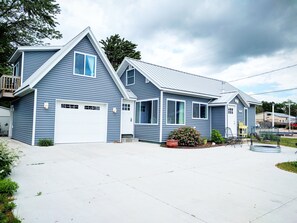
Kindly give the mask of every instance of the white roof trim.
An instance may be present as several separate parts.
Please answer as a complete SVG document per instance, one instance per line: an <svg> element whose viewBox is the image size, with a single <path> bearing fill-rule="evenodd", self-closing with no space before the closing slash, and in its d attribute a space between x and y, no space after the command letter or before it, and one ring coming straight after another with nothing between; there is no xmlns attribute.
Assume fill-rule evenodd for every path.
<svg viewBox="0 0 297 223"><path fill-rule="evenodd" d="M54 51L59 50L63 47L61 46L21 46L17 48L17 49L11 57L8 62L11 63L15 61L15 59L17 59L22 52L27 51Z"/></svg>
<svg viewBox="0 0 297 223"><path fill-rule="evenodd" d="M15 94L16 96L20 94L24 89L25 88L29 87L29 89L34 87L54 66L70 52L85 36L89 36L88 37L108 71L117 86L122 94L125 98L129 98L129 97L124 87L119 78L116 74L113 68L110 63L93 34L90 28L91 27L88 27L70 41L57 52L50 58L38 69L23 83L21 88L16 91Z"/></svg>

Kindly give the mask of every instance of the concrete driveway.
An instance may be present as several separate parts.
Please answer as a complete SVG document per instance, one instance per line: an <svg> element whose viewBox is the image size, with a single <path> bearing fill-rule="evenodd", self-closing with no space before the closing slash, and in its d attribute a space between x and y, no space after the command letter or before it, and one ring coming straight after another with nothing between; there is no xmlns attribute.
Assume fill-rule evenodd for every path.
<svg viewBox="0 0 297 223"><path fill-rule="evenodd" d="M161 148L156 144L143 143L121 144L92 144L58 145L48 148L32 147L13 141L9 142L14 147L18 147L23 151L24 155L12 174L12 178L19 183L20 187L16 196L16 202L18 206L15 213L28 223L54 223L77 222L81 223L110 222L150 222L164 223L187 222L211 222L215 223L232 222L240 223L245 222L277 222L296 223L297 215L297 174L282 171L275 167L275 163L291 160L296 160L297 156L294 149L283 148L282 154L269 154L250 152L247 145L241 148L223 147L212 149L205 149L181 150Z"/></svg>

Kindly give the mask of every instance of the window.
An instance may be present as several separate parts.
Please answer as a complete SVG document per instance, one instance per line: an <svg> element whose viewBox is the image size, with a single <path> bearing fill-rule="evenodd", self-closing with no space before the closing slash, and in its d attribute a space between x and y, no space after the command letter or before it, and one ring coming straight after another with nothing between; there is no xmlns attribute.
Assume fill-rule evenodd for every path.
<svg viewBox="0 0 297 223"><path fill-rule="evenodd" d="M75 52L74 61L74 74L77 75L92 77L95 77L96 63L96 56L82 53Z"/></svg>
<svg viewBox="0 0 297 223"><path fill-rule="evenodd" d="M152 100L149 100L136 102L136 119L135 123L140 124L157 124L158 122L158 100L156 99Z"/></svg>
<svg viewBox="0 0 297 223"><path fill-rule="evenodd" d="M130 104L122 104L122 110L125 111L130 111Z"/></svg>
<svg viewBox="0 0 297 223"><path fill-rule="evenodd" d="M61 104L61 108L72 109L77 109L80 107L78 105L74 104Z"/></svg>
<svg viewBox="0 0 297 223"><path fill-rule="evenodd" d="M172 124L181 125L185 124L185 103L184 101L174 100L167 100L167 124Z"/></svg>
<svg viewBox="0 0 297 223"><path fill-rule="evenodd" d="M208 117L208 105L204 103L193 102L192 105L192 118L195 119L207 119Z"/></svg>
<svg viewBox="0 0 297 223"><path fill-rule="evenodd" d="M89 106L84 106L84 109L87 110L100 110L100 106L91 106L87 105Z"/></svg>
<svg viewBox="0 0 297 223"><path fill-rule="evenodd" d="M129 69L131 70L127 70L126 73L126 86L133 85L135 84L135 69Z"/></svg>
<svg viewBox="0 0 297 223"><path fill-rule="evenodd" d="M20 69L19 71L19 62L16 64L15 65L13 68L13 76L19 77L20 76L19 73Z"/></svg>
<svg viewBox="0 0 297 223"><path fill-rule="evenodd" d="M244 123L247 127L248 123L248 109L246 108L244 108Z"/></svg>
<svg viewBox="0 0 297 223"><path fill-rule="evenodd" d="M233 108L228 108L228 114L233 114Z"/></svg>

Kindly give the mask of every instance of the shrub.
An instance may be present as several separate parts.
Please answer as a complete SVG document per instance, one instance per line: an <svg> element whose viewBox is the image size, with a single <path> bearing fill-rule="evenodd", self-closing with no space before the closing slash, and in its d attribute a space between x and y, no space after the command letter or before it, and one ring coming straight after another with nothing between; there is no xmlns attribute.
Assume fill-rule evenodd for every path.
<svg viewBox="0 0 297 223"><path fill-rule="evenodd" d="M15 163L18 160L19 156L16 151L11 149L12 148L8 148L8 146L6 142L0 141L0 179L3 179L9 175L10 175L12 167Z"/></svg>
<svg viewBox="0 0 297 223"><path fill-rule="evenodd" d="M196 146L202 143L202 139L201 139L199 131L191 127L181 127L181 128L174 130L169 134L169 139L174 139L179 141L179 145L182 146Z"/></svg>
<svg viewBox="0 0 297 223"><path fill-rule="evenodd" d="M39 139L38 142L38 146L45 146L43 147L53 146L53 144L54 144L52 139L48 139L44 138L46 139Z"/></svg>
<svg viewBox="0 0 297 223"><path fill-rule="evenodd" d="M212 129L211 137L211 141L217 143L215 144L220 144L225 142L225 141L221 134L218 130L214 129Z"/></svg>
<svg viewBox="0 0 297 223"><path fill-rule="evenodd" d="M17 190L18 189L18 185L17 183L12 181L11 179L8 178L0 180L0 194L7 194L8 196L12 196Z"/></svg>

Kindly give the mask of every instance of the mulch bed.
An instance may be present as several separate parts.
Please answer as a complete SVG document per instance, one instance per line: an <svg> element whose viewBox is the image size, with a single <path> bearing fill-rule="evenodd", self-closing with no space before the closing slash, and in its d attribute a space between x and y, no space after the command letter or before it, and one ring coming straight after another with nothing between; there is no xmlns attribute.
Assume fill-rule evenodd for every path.
<svg viewBox="0 0 297 223"><path fill-rule="evenodd" d="M208 149L212 148L225 146L227 144L218 144L212 145L212 142L208 142L208 143L204 145L204 144L193 147L179 146L176 148L167 147L165 143L164 143L159 146L171 149Z"/></svg>

